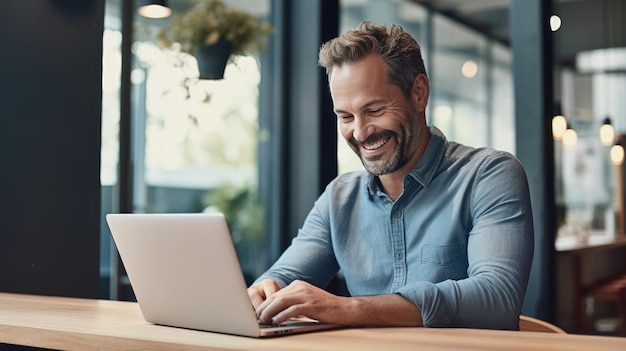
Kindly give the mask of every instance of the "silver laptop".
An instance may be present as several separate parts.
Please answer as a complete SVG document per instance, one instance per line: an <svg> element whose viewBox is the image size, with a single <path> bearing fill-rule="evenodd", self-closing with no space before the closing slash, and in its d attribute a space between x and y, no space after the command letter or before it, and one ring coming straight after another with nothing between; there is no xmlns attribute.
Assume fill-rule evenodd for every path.
<svg viewBox="0 0 626 351"><path fill-rule="evenodd" d="M331 328L337 326L309 321L293 320L277 326L263 326L258 323L255 312L247 294L247 289L226 221L222 213L208 214L107 214L106 219L145 321L155 324L254 337L275 336Z"/></svg>

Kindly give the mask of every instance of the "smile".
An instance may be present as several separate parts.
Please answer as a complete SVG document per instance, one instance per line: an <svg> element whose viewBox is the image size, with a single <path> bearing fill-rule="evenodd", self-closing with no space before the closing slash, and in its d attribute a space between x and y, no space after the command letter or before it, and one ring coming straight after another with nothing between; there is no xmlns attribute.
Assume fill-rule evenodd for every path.
<svg viewBox="0 0 626 351"><path fill-rule="evenodd" d="M390 139L392 137L388 136L387 137L375 143L371 144L363 144L361 145L364 149L369 150L375 150L380 148L386 144Z"/></svg>

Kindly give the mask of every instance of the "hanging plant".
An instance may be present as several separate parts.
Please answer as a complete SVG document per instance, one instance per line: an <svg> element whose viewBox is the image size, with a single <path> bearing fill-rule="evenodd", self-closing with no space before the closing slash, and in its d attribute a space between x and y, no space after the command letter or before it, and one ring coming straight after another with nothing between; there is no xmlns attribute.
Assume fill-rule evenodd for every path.
<svg viewBox="0 0 626 351"><path fill-rule="evenodd" d="M196 56L201 74L201 78L221 79L223 75L223 69L232 55L244 55L250 53L257 53L265 47L267 35L273 31L273 27L267 23L263 23L247 12L229 7L220 0L194 0L194 5L180 16L174 16L170 26L166 27L158 33L158 42L161 47L168 48L179 46L180 51ZM202 72L207 67L216 66L205 60L219 61L218 72ZM209 57L213 54L222 55L222 59Z"/></svg>

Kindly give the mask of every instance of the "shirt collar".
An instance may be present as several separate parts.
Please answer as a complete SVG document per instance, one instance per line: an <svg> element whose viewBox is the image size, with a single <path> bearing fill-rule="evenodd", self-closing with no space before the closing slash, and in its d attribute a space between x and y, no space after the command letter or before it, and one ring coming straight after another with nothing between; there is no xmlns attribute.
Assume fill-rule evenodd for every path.
<svg viewBox="0 0 626 351"><path fill-rule="evenodd" d="M427 187L434 176L443 158L446 148L447 140L443 133L437 128L432 126L429 128L431 135L429 142L427 146L415 167L411 169L405 178L405 182L409 176L422 185L422 187ZM367 183L367 190L370 195L373 195L380 191L381 191L378 177L369 173L369 180Z"/></svg>

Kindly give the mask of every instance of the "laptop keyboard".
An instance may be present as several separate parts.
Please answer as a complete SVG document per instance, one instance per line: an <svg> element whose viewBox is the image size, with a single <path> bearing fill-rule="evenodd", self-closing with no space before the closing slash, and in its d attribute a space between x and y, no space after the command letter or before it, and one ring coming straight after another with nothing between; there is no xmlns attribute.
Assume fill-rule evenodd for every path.
<svg viewBox="0 0 626 351"><path fill-rule="evenodd" d="M315 321L306 321L294 319L292 319L279 324L263 324L259 323L259 327L263 329L269 328L284 327L306 326L319 324L319 322Z"/></svg>
<svg viewBox="0 0 626 351"><path fill-rule="evenodd" d="M263 329L266 328L272 328L284 326L284 324L263 324L259 323L259 327Z"/></svg>

